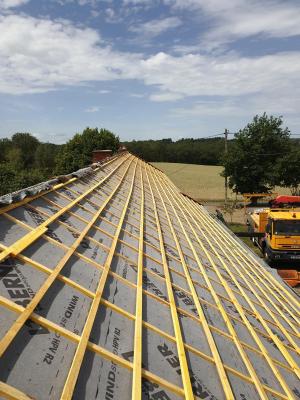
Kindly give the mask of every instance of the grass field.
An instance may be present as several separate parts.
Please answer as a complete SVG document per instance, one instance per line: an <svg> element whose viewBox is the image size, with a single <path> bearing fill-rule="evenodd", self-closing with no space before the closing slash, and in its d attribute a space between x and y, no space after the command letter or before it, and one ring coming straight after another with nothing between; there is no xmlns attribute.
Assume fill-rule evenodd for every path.
<svg viewBox="0 0 300 400"><path fill-rule="evenodd" d="M184 192L194 198L200 200L218 200L222 201L224 198L224 178L220 176L223 168L220 166L211 166L174 163L164 163L158 162L152 164L164 172L174 183L174 184Z"/></svg>
<svg viewBox="0 0 300 400"><path fill-rule="evenodd" d="M234 233L247 231L245 223L245 215L243 209L236 209L232 216L226 215L223 207L224 205L224 179L220 175L223 167L217 166L195 165L190 164L170 163L151 163L156 167L163 171L174 183L181 190L195 199L201 201L210 212L214 213L217 207L223 214L228 226ZM263 257L259 249L253 245L252 241L248 238L241 238L250 249L259 256ZM274 191L279 194L290 194L289 189L278 187ZM300 297L300 285L294 288ZM229 192L231 198L235 198L235 194Z"/></svg>
<svg viewBox="0 0 300 400"><path fill-rule="evenodd" d="M174 183L177 187L187 194L196 199L202 201L224 201L224 178L219 175L224 170L222 166L195 165L191 164L169 163L156 162L152 164L164 172ZM280 194L290 194L288 189L282 188L277 188L274 190ZM235 198L235 195L229 189L228 194L229 198Z"/></svg>
<svg viewBox="0 0 300 400"><path fill-rule="evenodd" d="M242 237L241 240L255 253L260 257L263 258L262 254L258 247L254 245L251 239L250 238ZM228 223L228 227L235 233L241 232L245 232L245 225L240 223Z"/></svg>

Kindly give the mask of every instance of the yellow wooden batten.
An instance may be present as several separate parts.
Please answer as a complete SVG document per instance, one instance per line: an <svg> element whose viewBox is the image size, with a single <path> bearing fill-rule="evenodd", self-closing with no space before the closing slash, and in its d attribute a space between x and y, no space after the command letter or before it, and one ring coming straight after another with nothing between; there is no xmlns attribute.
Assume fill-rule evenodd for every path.
<svg viewBox="0 0 300 400"><path fill-rule="evenodd" d="M300 399L299 382L300 307L298 298L271 269L262 262L221 224L213 219L203 207L181 193L163 173L128 153L113 158L87 176L71 179L47 191L0 209L0 355L0 396L9 399L130 399L153 398L158 399L199 398Z"/></svg>

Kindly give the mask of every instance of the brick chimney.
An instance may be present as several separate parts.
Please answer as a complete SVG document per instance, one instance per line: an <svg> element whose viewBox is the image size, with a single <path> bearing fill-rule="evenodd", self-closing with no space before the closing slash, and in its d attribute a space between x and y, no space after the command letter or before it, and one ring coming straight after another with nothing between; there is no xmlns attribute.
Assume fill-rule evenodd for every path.
<svg viewBox="0 0 300 400"><path fill-rule="evenodd" d="M118 152L118 153L122 153L127 151L127 148L123 145L119 147Z"/></svg>
<svg viewBox="0 0 300 400"><path fill-rule="evenodd" d="M96 163L101 161L108 157L111 157L113 152L111 151L113 150L94 150L92 153L92 163Z"/></svg>

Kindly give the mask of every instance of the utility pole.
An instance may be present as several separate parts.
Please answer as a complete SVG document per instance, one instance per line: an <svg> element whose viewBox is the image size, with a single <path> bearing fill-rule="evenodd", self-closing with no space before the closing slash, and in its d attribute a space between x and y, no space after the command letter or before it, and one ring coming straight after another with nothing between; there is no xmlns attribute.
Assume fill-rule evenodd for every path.
<svg viewBox="0 0 300 400"><path fill-rule="evenodd" d="M227 129L225 129L224 136L225 141L224 144L225 147L224 148L225 158L228 152L228 142L227 144L228 138L228 133L229 133ZM227 205L228 197L228 180L226 174L225 176L225 205Z"/></svg>

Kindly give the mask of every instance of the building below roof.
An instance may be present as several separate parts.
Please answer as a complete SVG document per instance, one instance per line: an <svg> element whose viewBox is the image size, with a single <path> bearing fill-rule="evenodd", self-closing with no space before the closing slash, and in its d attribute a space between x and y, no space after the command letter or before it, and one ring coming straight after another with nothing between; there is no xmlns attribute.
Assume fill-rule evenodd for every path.
<svg viewBox="0 0 300 400"><path fill-rule="evenodd" d="M271 269L219 222L211 217L205 208L182 194L163 173L129 153L124 151L99 166L33 193L0 209L0 398L50 400L67 399L85 400L141 399L162 400L175 399L300 399L299 325L300 309L298 296Z"/></svg>

